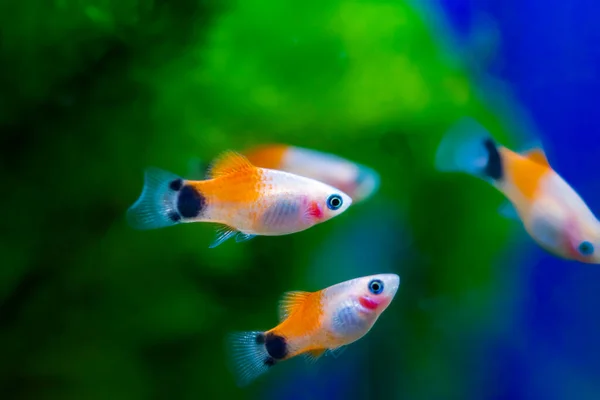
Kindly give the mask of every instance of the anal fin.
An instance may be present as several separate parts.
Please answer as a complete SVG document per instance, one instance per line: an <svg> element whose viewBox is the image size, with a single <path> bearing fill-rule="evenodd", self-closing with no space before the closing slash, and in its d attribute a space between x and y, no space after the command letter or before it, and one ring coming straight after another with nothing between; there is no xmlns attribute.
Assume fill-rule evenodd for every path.
<svg viewBox="0 0 600 400"><path fill-rule="evenodd" d="M304 353L303 355L305 358L306 362L310 364L314 364L327 350L328 349L315 349L317 350L312 350Z"/></svg>
<svg viewBox="0 0 600 400"><path fill-rule="evenodd" d="M335 360L345 351L347 346L340 346L340 347L329 349L324 349L326 348L313 350L304 353L303 355L308 363L311 364L315 363L318 359L324 355L326 356L331 355Z"/></svg>
<svg viewBox="0 0 600 400"><path fill-rule="evenodd" d="M214 248L218 246L227 240L233 237L240 232L233 228L226 225L221 225L216 229L217 236L215 240L211 244L208 248Z"/></svg>

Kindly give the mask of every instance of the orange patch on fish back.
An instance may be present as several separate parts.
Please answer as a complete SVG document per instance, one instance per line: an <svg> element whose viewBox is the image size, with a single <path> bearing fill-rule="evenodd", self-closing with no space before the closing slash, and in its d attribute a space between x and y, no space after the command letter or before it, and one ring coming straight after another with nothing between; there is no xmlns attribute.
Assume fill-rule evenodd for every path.
<svg viewBox="0 0 600 400"><path fill-rule="evenodd" d="M547 164L540 163L538 157L529 158L501 146L500 151L507 176L512 183L526 199L532 200L536 198L541 179L552 170Z"/></svg>
<svg viewBox="0 0 600 400"><path fill-rule="evenodd" d="M217 178L205 181L190 181L190 184L197 188L207 199L209 203L215 205L221 204L236 205L234 204L246 205L257 202L260 197L263 184L262 181L262 171L256 168L252 168L244 171L231 173Z"/></svg>
<svg viewBox="0 0 600 400"><path fill-rule="evenodd" d="M249 161L258 167L270 169L281 169L284 156L289 149L289 146L285 145L263 145L265 146L256 147L248 150L245 154Z"/></svg>
<svg viewBox="0 0 600 400"><path fill-rule="evenodd" d="M317 331L322 326L323 308L322 304L323 296L323 290L314 292L309 295L304 297L304 302L300 305L296 306L292 315L270 331L290 339L308 334Z"/></svg>

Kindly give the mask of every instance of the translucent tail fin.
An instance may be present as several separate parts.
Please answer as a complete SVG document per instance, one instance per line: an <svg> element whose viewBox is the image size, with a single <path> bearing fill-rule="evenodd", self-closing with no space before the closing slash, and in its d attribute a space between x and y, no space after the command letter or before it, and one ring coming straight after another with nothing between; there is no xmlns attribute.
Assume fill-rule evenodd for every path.
<svg viewBox="0 0 600 400"><path fill-rule="evenodd" d="M449 130L442 139L437 150L435 158L435 166L439 171L448 172L462 172L471 174L486 179L497 180L501 179L503 174L502 167L502 159L497 147L490 133L481 125L471 118L463 118L451 128Z"/></svg>
<svg viewBox="0 0 600 400"><path fill-rule="evenodd" d="M181 221L181 216L177 209L178 192L181 188L183 184L183 179L176 175L166 171L156 168L148 168L145 172L144 185L141 194L137 200L127 211L127 218L128 222L133 228L141 230L155 229L175 225Z"/></svg>
<svg viewBox="0 0 600 400"><path fill-rule="evenodd" d="M229 354L229 362L230 368L234 374L237 385L241 387L245 386L249 384L261 375L267 372L270 367L274 365L274 362L267 351L265 344L264 333L257 331L250 331L248 332L238 332L230 333L227 338L226 343L227 350Z"/></svg>

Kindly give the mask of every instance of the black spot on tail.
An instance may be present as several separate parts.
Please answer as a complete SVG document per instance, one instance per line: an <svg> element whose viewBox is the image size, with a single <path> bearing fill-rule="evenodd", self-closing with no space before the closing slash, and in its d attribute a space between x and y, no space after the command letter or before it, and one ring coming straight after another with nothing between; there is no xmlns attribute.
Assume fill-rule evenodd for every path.
<svg viewBox="0 0 600 400"><path fill-rule="evenodd" d="M500 180L503 176L503 171L502 160L497 148L496 144L492 140L488 138L483 143L488 153L488 159L487 164L484 170L484 174L489 177L495 180Z"/></svg>
<svg viewBox="0 0 600 400"><path fill-rule="evenodd" d="M276 361L270 356L265 359L264 364L269 367L271 367L275 365L276 363Z"/></svg>
<svg viewBox="0 0 600 400"><path fill-rule="evenodd" d="M169 183L169 188L174 191L178 191L182 188L183 184L183 180L181 179L175 179Z"/></svg>
<svg viewBox="0 0 600 400"><path fill-rule="evenodd" d="M195 218L199 217L206 205L206 200L204 196L192 186L188 185L182 187L179 193L177 203L177 208L180 215L184 218Z"/></svg>
<svg viewBox="0 0 600 400"><path fill-rule="evenodd" d="M257 345L264 344L265 342L265 335L262 333L261 333L256 336L255 341Z"/></svg>
<svg viewBox="0 0 600 400"><path fill-rule="evenodd" d="M181 220L181 216L177 212L173 211L168 214L169 219L174 222L178 222Z"/></svg>
<svg viewBox="0 0 600 400"><path fill-rule="evenodd" d="M269 355L274 361L283 359L287 356L288 352L287 345L286 341L284 337L273 334L269 334L265 336L265 346L267 351Z"/></svg>

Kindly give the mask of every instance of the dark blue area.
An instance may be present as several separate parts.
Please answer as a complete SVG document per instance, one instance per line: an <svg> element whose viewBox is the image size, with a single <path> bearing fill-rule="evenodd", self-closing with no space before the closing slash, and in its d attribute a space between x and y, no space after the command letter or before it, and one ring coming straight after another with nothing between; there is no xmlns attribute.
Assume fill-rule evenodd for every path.
<svg viewBox="0 0 600 400"><path fill-rule="evenodd" d="M452 27L456 35L460 37L468 36L469 32L470 32L472 12L472 1L439 0L438 3L445 11L452 23Z"/></svg>
<svg viewBox="0 0 600 400"><path fill-rule="evenodd" d="M600 4L592 0L553 2L539 0L493 1L439 0L439 4L464 44L469 42L470 22L477 13L485 13L494 19L501 33L501 44L498 55L499 63L488 66L488 72L510 84L520 104L532 117L542 136L542 141L554 150L549 153L551 164L582 196L597 215L600 210L600 187L597 183L600 169L600 116L597 112L600 88ZM515 311L522 315L510 330L510 335L496 345L503 351L492 352L500 369L490 367L489 374L496 374L497 380L483 398L498 399L557 399L566 394L554 390L575 377L600 396L600 384L593 384L600 372L600 322L597 311L600 307L600 267L560 260L537 249L535 265L523 269L532 273L525 278L525 295ZM573 398L594 397L589 393L572 393ZM546 375L551 369L553 376ZM520 343L511 346L505 343Z"/></svg>

